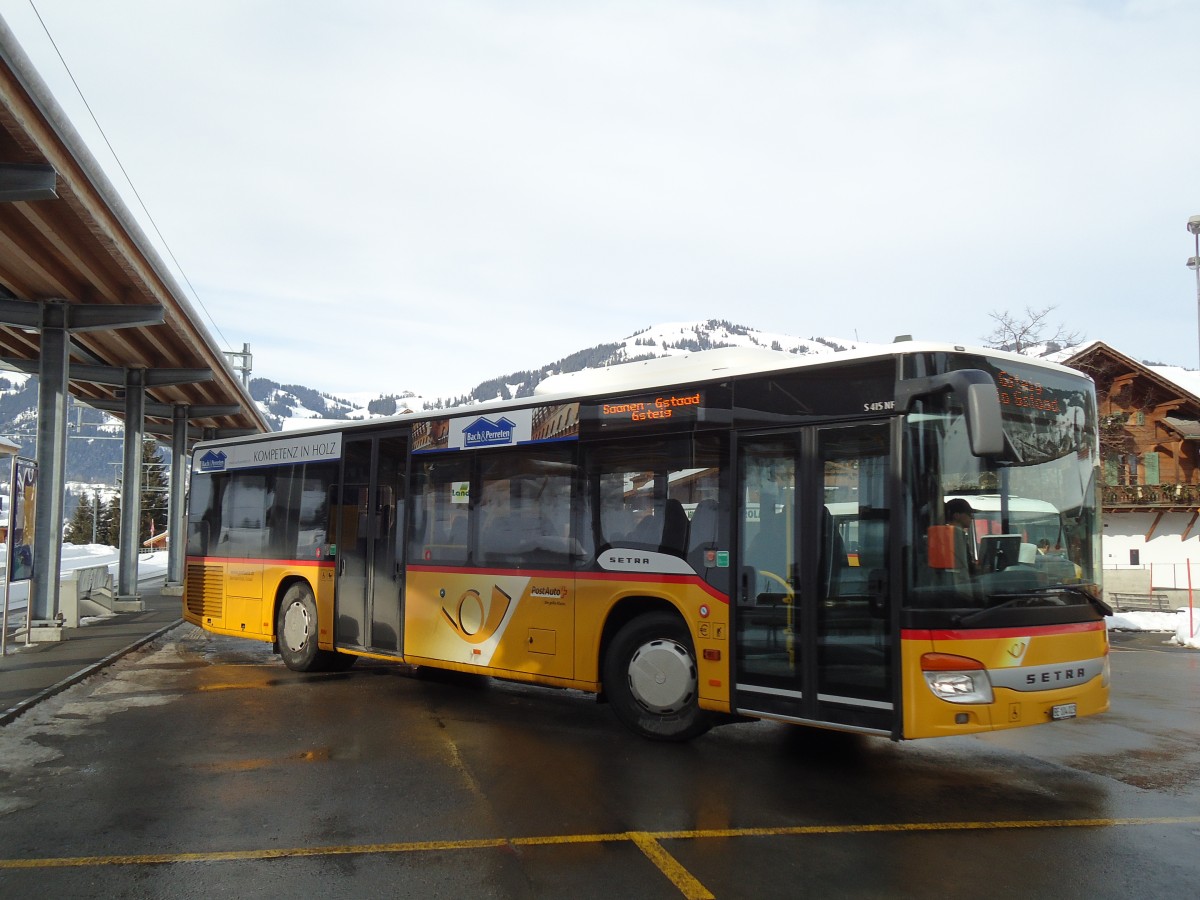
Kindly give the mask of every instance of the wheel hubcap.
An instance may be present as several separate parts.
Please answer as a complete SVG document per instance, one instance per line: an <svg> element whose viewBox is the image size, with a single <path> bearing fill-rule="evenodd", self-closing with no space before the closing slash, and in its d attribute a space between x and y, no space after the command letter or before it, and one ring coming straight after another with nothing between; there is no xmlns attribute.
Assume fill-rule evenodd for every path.
<svg viewBox="0 0 1200 900"><path fill-rule="evenodd" d="M662 639L648 642L639 648L630 661L629 670L629 685L634 698L646 709L657 714L670 714L680 711L695 694L697 682L696 668L687 649L676 641Z"/></svg>
<svg viewBox="0 0 1200 900"><path fill-rule="evenodd" d="M295 602L288 606L284 614L281 637L288 649L294 652L302 649L307 642L310 632L308 612L302 603Z"/></svg>

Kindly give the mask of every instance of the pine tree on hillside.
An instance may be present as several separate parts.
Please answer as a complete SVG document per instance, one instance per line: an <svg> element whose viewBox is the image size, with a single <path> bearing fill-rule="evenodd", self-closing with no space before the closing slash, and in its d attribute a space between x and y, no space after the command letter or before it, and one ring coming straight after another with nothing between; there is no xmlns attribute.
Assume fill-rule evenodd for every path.
<svg viewBox="0 0 1200 900"><path fill-rule="evenodd" d="M168 515L169 493L167 471L162 448L151 439L143 442L143 461L140 490L141 521L139 525L138 546L151 536L152 527L155 534L165 531ZM118 493L106 504L102 505L96 527L96 539L100 543L115 547L120 547L121 509L121 499Z"/></svg>
<svg viewBox="0 0 1200 900"><path fill-rule="evenodd" d="M65 531L65 542L73 544L87 544L92 543L94 535L94 525L96 525L96 510L98 506L98 494L85 494L80 499L68 524Z"/></svg>
<svg viewBox="0 0 1200 900"><path fill-rule="evenodd" d="M114 495L108 503L102 504L98 521L96 526L97 542L108 546L119 547L120 516L120 495Z"/></svg>
<svg viewBox="0 0 1200 900"><path fill-rule="evenodd" d="M143 472L140 495L140 502L142 522L139 527L139 546L151 537L152 530L156 535L166 529L168 518L168 479L162 448L155 441L145 440L143 444Z"/></svg>

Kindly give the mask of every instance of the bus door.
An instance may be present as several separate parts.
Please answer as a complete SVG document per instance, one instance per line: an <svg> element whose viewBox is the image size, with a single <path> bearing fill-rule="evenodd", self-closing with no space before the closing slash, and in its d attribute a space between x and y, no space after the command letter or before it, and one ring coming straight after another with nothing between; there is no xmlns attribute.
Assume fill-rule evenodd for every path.
<svg viewBox="0 0 1200 900"><path fill-rule="evenodd" d="M893 692L894 636L889 598L890 424L877 423L805 428L791 432L742 437L739 441L739 571L735 617L735 704L739 711L784 719L835 724L852 729L890 733L896 728Z"/></svg>
<svg viewBox="0 0 1200 900"><path fill-rule="evenodd" d="M403 538L407 443L404 436L374 436L346 439L343 452L343 469L336 514L337 568L337 607L335 639L338 648L366 649L399 654L402 646L403 564Z"/></svg>

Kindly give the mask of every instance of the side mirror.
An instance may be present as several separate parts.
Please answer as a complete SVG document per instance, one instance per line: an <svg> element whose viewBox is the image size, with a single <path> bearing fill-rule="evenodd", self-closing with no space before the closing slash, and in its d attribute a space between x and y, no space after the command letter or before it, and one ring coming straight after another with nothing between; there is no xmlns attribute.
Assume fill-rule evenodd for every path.
<svg viewBox="0 0 1200 900"><path fill-rule="evenodd" d="M997 456L1006 452L998 390L994 380L987 372L975 369L964 369L940 375L899 381L896 387L896 408L907 413L915 399L949 390L958 397L964 409L970 447L974 456Z"/></svg>
<svg viewBox="0 0 1200 900"><path fill-rule="evenodd" d="M977 457L990 456L997 456L1003 453L1005 448L1000 405L997 388L989 377L987 384L973 383L967 386L964 401L969 442L973 455Z"/></svg>

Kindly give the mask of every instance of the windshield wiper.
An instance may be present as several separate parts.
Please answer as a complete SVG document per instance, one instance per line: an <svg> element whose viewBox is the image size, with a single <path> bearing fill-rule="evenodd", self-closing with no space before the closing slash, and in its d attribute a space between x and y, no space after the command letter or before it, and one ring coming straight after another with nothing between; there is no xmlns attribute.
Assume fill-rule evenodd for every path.
<svg viewBox="0 0 1200 900"><path fill-rule="evenodd" d="M953 617L954 624L970 626L981 619L989 617L992 613L1032 600L1041 599L1040 594L1026 591L1018 594L1008 594L1000 595L1011 598L1004 602L984 608L965 616L957 616Z"/></svg>
<svg viewBox="0 0 1200 900"><path fill-rule="evenodd" d="M1036 589L1030 593L1047 593L1056 591L1082 597L1092 604L1102 615L1111 616L1114 611L1102 598L1095 595L1091 592L1078 585L1066 584L1058 584Z"/></svg>
<svg viewBox="0 0 1200 900"><path fill-rule="evenodd" d="M1114 612L1113 608L1100 597L1095 596L1089 592L1077 587L1069 586L1063 586L1063 589L1086 596L1090 603L1104 616L1112 616Z"/></svg>
<svg viewBox="0 0 1200 900"><path fill-rule="evenodd" d="M1006 597L1005 601L982 609L965 616L955 617L956 624L968 626L987 618L997 611L1033 601L1044 600L1049 593L1065 593L1084 598L1102 615L1109 616L1113 614L1112 608L1102 600L1080 586L1064 584L1024 590L1014 593L999 593L992 595Z"/></svg>

